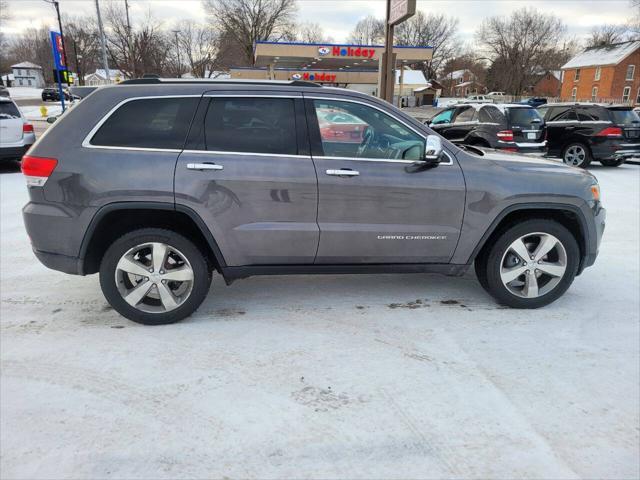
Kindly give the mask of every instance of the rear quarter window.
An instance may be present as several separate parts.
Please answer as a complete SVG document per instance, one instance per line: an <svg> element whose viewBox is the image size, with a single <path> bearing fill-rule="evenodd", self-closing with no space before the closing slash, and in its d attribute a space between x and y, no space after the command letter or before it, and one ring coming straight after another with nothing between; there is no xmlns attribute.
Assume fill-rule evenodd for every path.
<svg viewBox="0 0 640 480"><path fill-rule="evenodd" d="M20 113L16 106L11 102L0 102L0 120L15 119L20 118Z"/></svg>
<svg viewBox="0 0 640 480"><path fill-rule="evenodd" d="M130 101L120 106L100 127L90 141L91 145L139 148L182 149L192 119L199 100L197 97L181 97L179 98L166 98L138 99Z"/></svg>
<svg viewBox="0 0 640 480"><path fill-rule="evenodd" d="M635 125L640 126L640 117L637 113L630 109L625 109L615 110L611 109L610 112L612 119L615 124L622 125L626 125L631 124Z"/></svg>

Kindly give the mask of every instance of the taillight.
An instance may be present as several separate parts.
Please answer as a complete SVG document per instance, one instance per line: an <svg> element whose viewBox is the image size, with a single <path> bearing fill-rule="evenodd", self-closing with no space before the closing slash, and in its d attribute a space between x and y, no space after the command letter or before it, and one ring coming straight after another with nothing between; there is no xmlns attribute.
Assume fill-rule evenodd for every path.
<svg viewBox="0 0 640 480"><path fill-rule="evenodd" d="M601 137L621 137L623 136L623 132L622 128L618 127L608 127L596 134L596 136Z"/></svg>
<svg viewBox="0 0 640 480"><path fill-rule="evenodd" d="M24 123L22 128L23 134L30 133L34 133L34 127L33 125L28 123Z"/></svg>
<svg viewBox="0 0 640 480"><path fill-rule="evenodd" d="M43 186L56 167L58 162L57 159L40 157L26 155L22 157L21 168L22 172L24 175L28 186Z"/></svg>
<svg viewBox="0 0 640 480"><path fill-rule="evenodd" d="M504 141L511 142L512 142L514 138L513 135L513 131L511 130L502 130L504 131L500 131L496 134L498 138Z"/></svg>

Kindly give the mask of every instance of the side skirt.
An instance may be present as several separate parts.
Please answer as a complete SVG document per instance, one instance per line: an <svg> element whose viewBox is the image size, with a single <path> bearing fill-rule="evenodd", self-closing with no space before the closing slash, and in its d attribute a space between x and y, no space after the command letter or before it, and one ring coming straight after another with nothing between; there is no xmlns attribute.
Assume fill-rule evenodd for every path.
<svg viewBox="0 0 640 480"><path fill-rule="evenodd" d="M221 273L228 285L236 280L261 275L298 275L321 274L381 274L404 273L436 273L451 276L462 276L471 265L447 264L370 264L366 265L358 264L345 264L343 265L264 265L229 267L222 267Z"/></svg>

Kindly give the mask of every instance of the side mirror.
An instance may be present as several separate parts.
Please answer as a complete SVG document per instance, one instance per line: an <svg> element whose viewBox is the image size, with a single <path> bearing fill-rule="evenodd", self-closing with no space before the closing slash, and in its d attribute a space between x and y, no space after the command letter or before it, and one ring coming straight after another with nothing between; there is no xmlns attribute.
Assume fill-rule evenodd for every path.
<svg viewBox="0 0 640 480"><path fill-rule="evenodd" d="M428 135L426 141L425 147L424 162L429 165L434 166L440 163L443 153L443 148L441 138L437 135Z"/></svg>
<svg viewBox="0 0 640 480"><path fill-rule="evenodd" d="M47 123L52 124L57 120L57 117L51 116L46 119L46 121Z"/></svg>

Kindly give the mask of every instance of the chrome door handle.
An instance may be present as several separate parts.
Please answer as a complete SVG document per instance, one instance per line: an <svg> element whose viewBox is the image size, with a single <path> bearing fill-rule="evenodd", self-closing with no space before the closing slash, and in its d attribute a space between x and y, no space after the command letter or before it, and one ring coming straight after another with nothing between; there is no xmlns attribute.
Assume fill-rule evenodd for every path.
<svg viewBox="0 0 640 480"><path fill-rule="evenodd" d="M187 165L187 169L194 170L223 170L224 166L211 163L188 163Z"/></svg>
<svg viewBox="0 0 640 480"><path fill-rule="evenodd" d="M325 171L327 175L338 176L358 176L360 172L353 170L342 169L338 170L330 169Z"/></svg>

